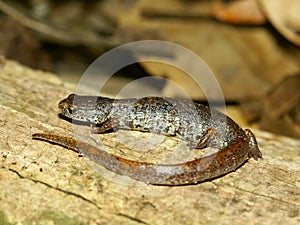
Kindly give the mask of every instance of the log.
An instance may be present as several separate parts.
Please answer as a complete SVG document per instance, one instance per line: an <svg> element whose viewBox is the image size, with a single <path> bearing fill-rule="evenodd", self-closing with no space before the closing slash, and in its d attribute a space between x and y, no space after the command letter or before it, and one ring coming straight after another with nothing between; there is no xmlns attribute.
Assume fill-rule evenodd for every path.
<svg viewBox="0 0 300 225"><path fill-rule="evenodd" d="M300 141L254 129L264 159L256 161L251 159L236 171L214 180L194 185L172 187L147 185L132 182L124 184L115 179L107 179L100 170L96 169L96 165L88 159L57 145L31 139L32 134L38 132L52 133L69 136L74 135L72 124L58 117L57 103L71 93L75 91L76 85L64 83L54 74L33 70L12 61L2 59L0 66L0 108L1 114L0 121L1 125L0 154L0 224L10 223L15 224L44 224L48 223L57 224L207 224L299 224L300 218ZM124 157L130 154L130 147L118 142L118 132L99 135L100 141L107 151L116 152ZM171 148L180 142L176 139L163 137L161 151ZM149 138L150 134L126 131L139 139ZM135 157L144 160L152 160L148 154L142 159L144 154L133 154L127 157Z"/></svg>

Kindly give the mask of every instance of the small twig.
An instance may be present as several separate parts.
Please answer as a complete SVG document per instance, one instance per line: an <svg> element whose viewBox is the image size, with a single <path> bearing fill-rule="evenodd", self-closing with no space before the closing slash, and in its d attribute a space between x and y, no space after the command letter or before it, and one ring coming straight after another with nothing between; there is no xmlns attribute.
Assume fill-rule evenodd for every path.
<svg viewBox="0 0 300 225"><path fill-rule="evenodd" d="M49 37L53 40L57 41L61 43L62 42L69 45L74 45L81 44L89 46L93 46L101 44L105 46L114 46L115 44L110 41L99 39L101 38L91 38L91 35L77 35L68 31L66 32L63 31L52 27L35 20L28 17L9 5L2 1L0 1L0 10L17 21L21 24L29 28L39 32Z"/></svg>

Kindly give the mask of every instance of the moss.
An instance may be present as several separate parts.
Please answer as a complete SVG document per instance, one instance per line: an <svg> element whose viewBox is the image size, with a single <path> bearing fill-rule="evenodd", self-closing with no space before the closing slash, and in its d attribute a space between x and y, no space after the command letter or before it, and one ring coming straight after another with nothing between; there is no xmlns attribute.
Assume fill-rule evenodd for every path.
<svg viewBox="0 0 300 225"><path fill-rule="evenodd" d="M11 222L10 224L5 213L1 211L0 212L0 225L11 225Z"/></svg>
<svg viewBox="0 0 300 225"><path fill-rule="evenodd" d="M51 222L56 225L80 225L85 223L81 222L80 221L79 219L74 217L70 217L66 215L57 212L51 211L44 211L39 215L32 218L26 220L26 224L32 224L33 222L36 224L48 224L46 223L51 221Z"/></svg>

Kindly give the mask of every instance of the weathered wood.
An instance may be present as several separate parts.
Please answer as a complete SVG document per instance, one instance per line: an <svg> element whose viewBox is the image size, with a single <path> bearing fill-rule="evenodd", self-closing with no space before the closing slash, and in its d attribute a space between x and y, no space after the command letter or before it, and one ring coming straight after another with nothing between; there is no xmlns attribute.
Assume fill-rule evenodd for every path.
<svg viewBox="0 0 300 225"><path fill-rule="evenodd" d="M89 164L89 160L59 146L30 139L32 134L38 132L50 132L69 136L73 135L72 124L57 117L57 102L75 90L75 85L62 83L55 75L29 69L9 60L0 64L0 109L1 113L0 166L0 225L4 221L16 224L32 223L41 224L52 223L59 224L193 224L298 224L300 220L300 141L255 130L260 148L263 154L263 159L258 161L251 160L236 171L213 181L195 185L175 187L151 186L137 186L123 185L104 178ZM101 136L107 150L120 149L122 154L123 150L122 144L116 143L116 133L111 133ZM169 144L173 144L177 141L167 137L163 142L164 148L168 148ZM141 138L151 135L142 133Z"/></svg>

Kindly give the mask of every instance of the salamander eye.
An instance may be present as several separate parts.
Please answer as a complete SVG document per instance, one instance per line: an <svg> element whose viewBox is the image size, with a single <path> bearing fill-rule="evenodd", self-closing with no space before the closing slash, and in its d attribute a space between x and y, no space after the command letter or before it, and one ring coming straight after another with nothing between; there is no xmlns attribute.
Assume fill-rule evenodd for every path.
<svg viewBox="0 0 300 225"><path fill-rule="evenodd" d="M76 108L74 105L69 105L68 110L70 114L71 114L75 113L77 109Z"/></svg>

